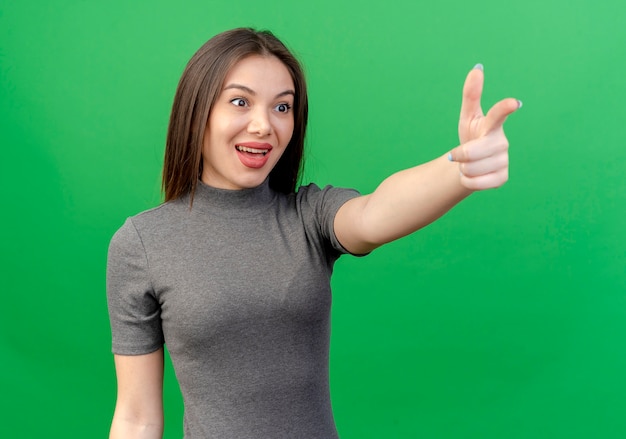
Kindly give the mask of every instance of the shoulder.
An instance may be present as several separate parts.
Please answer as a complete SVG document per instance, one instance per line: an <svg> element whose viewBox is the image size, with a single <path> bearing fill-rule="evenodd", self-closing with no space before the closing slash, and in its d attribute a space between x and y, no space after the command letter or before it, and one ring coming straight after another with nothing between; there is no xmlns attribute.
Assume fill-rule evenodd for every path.
<svg viewBox="0 0 626 439"><path fill-rule="evenodd" d="M334 249L333 253L334 257L346 252L337 238L334 231L334 225L335 217L341 206L351 199L360 196L359 192L353 189L341 188L328 185L321 188L315 184L309 184L300 187L298 191L294 196L299 216L310 236L319 236L323 238L324 242L330 244L330 248Z"/></svg>
<svg viewBox="0 0 626 439"><path fill-rule="evenodd" d="M110 243L110 248L116 248L141 244L142 238L144 236L162 232L167 224L172 224L176 222L176 217L185 209L179 200L167 202L155 207L138 213L132 216L126 218L122 225L114 234Z"/></svg>
<svg viewBox="0 0 626 439"><path fill-rule="evenodd" d="M357 190L349 188L337 187L329 185L322 187L314 183L310 183L299 187L296 193L296 197L304 199L330 197L353 197L361 195Z"/></svg>
<svg viewBox="0 0 626 439"><path fill-rule="evenodd" d="M341 206L350 199L360 196L359 192L353 189L341 188L328 185L321 188L317 185L313 183L300 187L294 196L296 208L304 219L316 222L331 228L335 215Z"/></svg>
<svg viewBox="0 0 626 439"><path fill-rule="evenodd" d="M184 202L180 199L166 202L160 205L136 214L128 218L126 222L130 222L140 231L151 228L155 226L159 226L163 223L171 222L183 212L185 211Z"/></svg>
<svg viewBox="0 0 626 439"><path fill-rule="evenodd" d="M300 187L295 195L295 200L298 205L307 205L315 209L328 207L332 209L333 207L337 208L350 199L360 196L359 192L353 189L336 187L329 185L327 185L322 188L315 183L311 183Z"/></svg>

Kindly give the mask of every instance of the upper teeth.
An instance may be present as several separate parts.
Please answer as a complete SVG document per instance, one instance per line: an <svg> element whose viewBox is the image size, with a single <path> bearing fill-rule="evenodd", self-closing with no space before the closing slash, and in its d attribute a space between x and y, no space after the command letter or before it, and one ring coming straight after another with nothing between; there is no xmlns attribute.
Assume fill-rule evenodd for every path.
<svg viewBox="0 0 626 439"><path fill-rule="evenodd" d="M260 154L264 154L264 155L270 150L266 149L256 149L250 148L243 146L237 145L236 148L240 151L244 152Z"/></svg>

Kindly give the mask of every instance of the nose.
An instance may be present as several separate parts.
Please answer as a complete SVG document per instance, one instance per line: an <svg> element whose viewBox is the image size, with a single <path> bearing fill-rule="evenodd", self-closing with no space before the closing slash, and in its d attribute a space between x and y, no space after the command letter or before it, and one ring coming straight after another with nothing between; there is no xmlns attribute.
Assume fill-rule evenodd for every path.
<svg viewBox="0 0 626 439"><path fill-rule="evenodd" d="M266 111L261 109L258 109L251 114L251 119L249 122L247 129L248 133L256 135L260 137L264 137L268 135L272 132L272 127L271 122L269 116Z"/></svg>

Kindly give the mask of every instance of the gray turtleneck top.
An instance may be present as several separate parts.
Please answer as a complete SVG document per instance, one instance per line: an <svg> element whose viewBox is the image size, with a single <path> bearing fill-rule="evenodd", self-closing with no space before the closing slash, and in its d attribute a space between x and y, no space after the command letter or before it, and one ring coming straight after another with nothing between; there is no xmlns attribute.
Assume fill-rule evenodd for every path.
<svg viewBox="0 0 626 439"><path fill-rule="evenodd" d="M113 237L109 249L107 276L107 293L113 340L113 352L122 355L137 355L153 352L165 344L171 356L185 405L184 428L186 438L288 439L337 438L331 407L329 389L329 317L331 301L330 278L334 262L344 251L333 232L334 216L341 205L359 193L351 190L328 187L321 190L316 185L302 186L296 194L280 194L271 190L266 182L257 188L238 191L219 190L199 183L191 210L188 196L166 203L128 219Z"/></svg>

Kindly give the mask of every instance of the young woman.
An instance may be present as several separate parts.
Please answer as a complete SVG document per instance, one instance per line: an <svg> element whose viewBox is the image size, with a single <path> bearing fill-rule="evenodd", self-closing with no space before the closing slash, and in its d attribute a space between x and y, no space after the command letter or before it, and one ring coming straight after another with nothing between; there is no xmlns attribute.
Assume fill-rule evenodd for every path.
<svg viewBox="0 0 626 439"><path fill-rule="evenodd" d="M334 262L342 253L365 254L383 244L406 235L435 220L472 192L502 185L508 177L508 143L503 131L504 120L522 104L513 98L500 101L484 117L480 107L483 73L480 64L470 72L465 82L459 127L460 146L433 161L389 176L372 194L362 196L352 190L312 185L297 187L308 115L306 84L298 62L281 42L270 33L238 28L213 37L192 57L183 74L175 96L167 139L163 177L166 203L128 219L110 242L107 278L107 292L119 391L111 431L111 438L161 438L163 425L162 383L164 343L170 352L185 404L185 438L337 438L330 402L328 377L330 278Z"/></svg>

